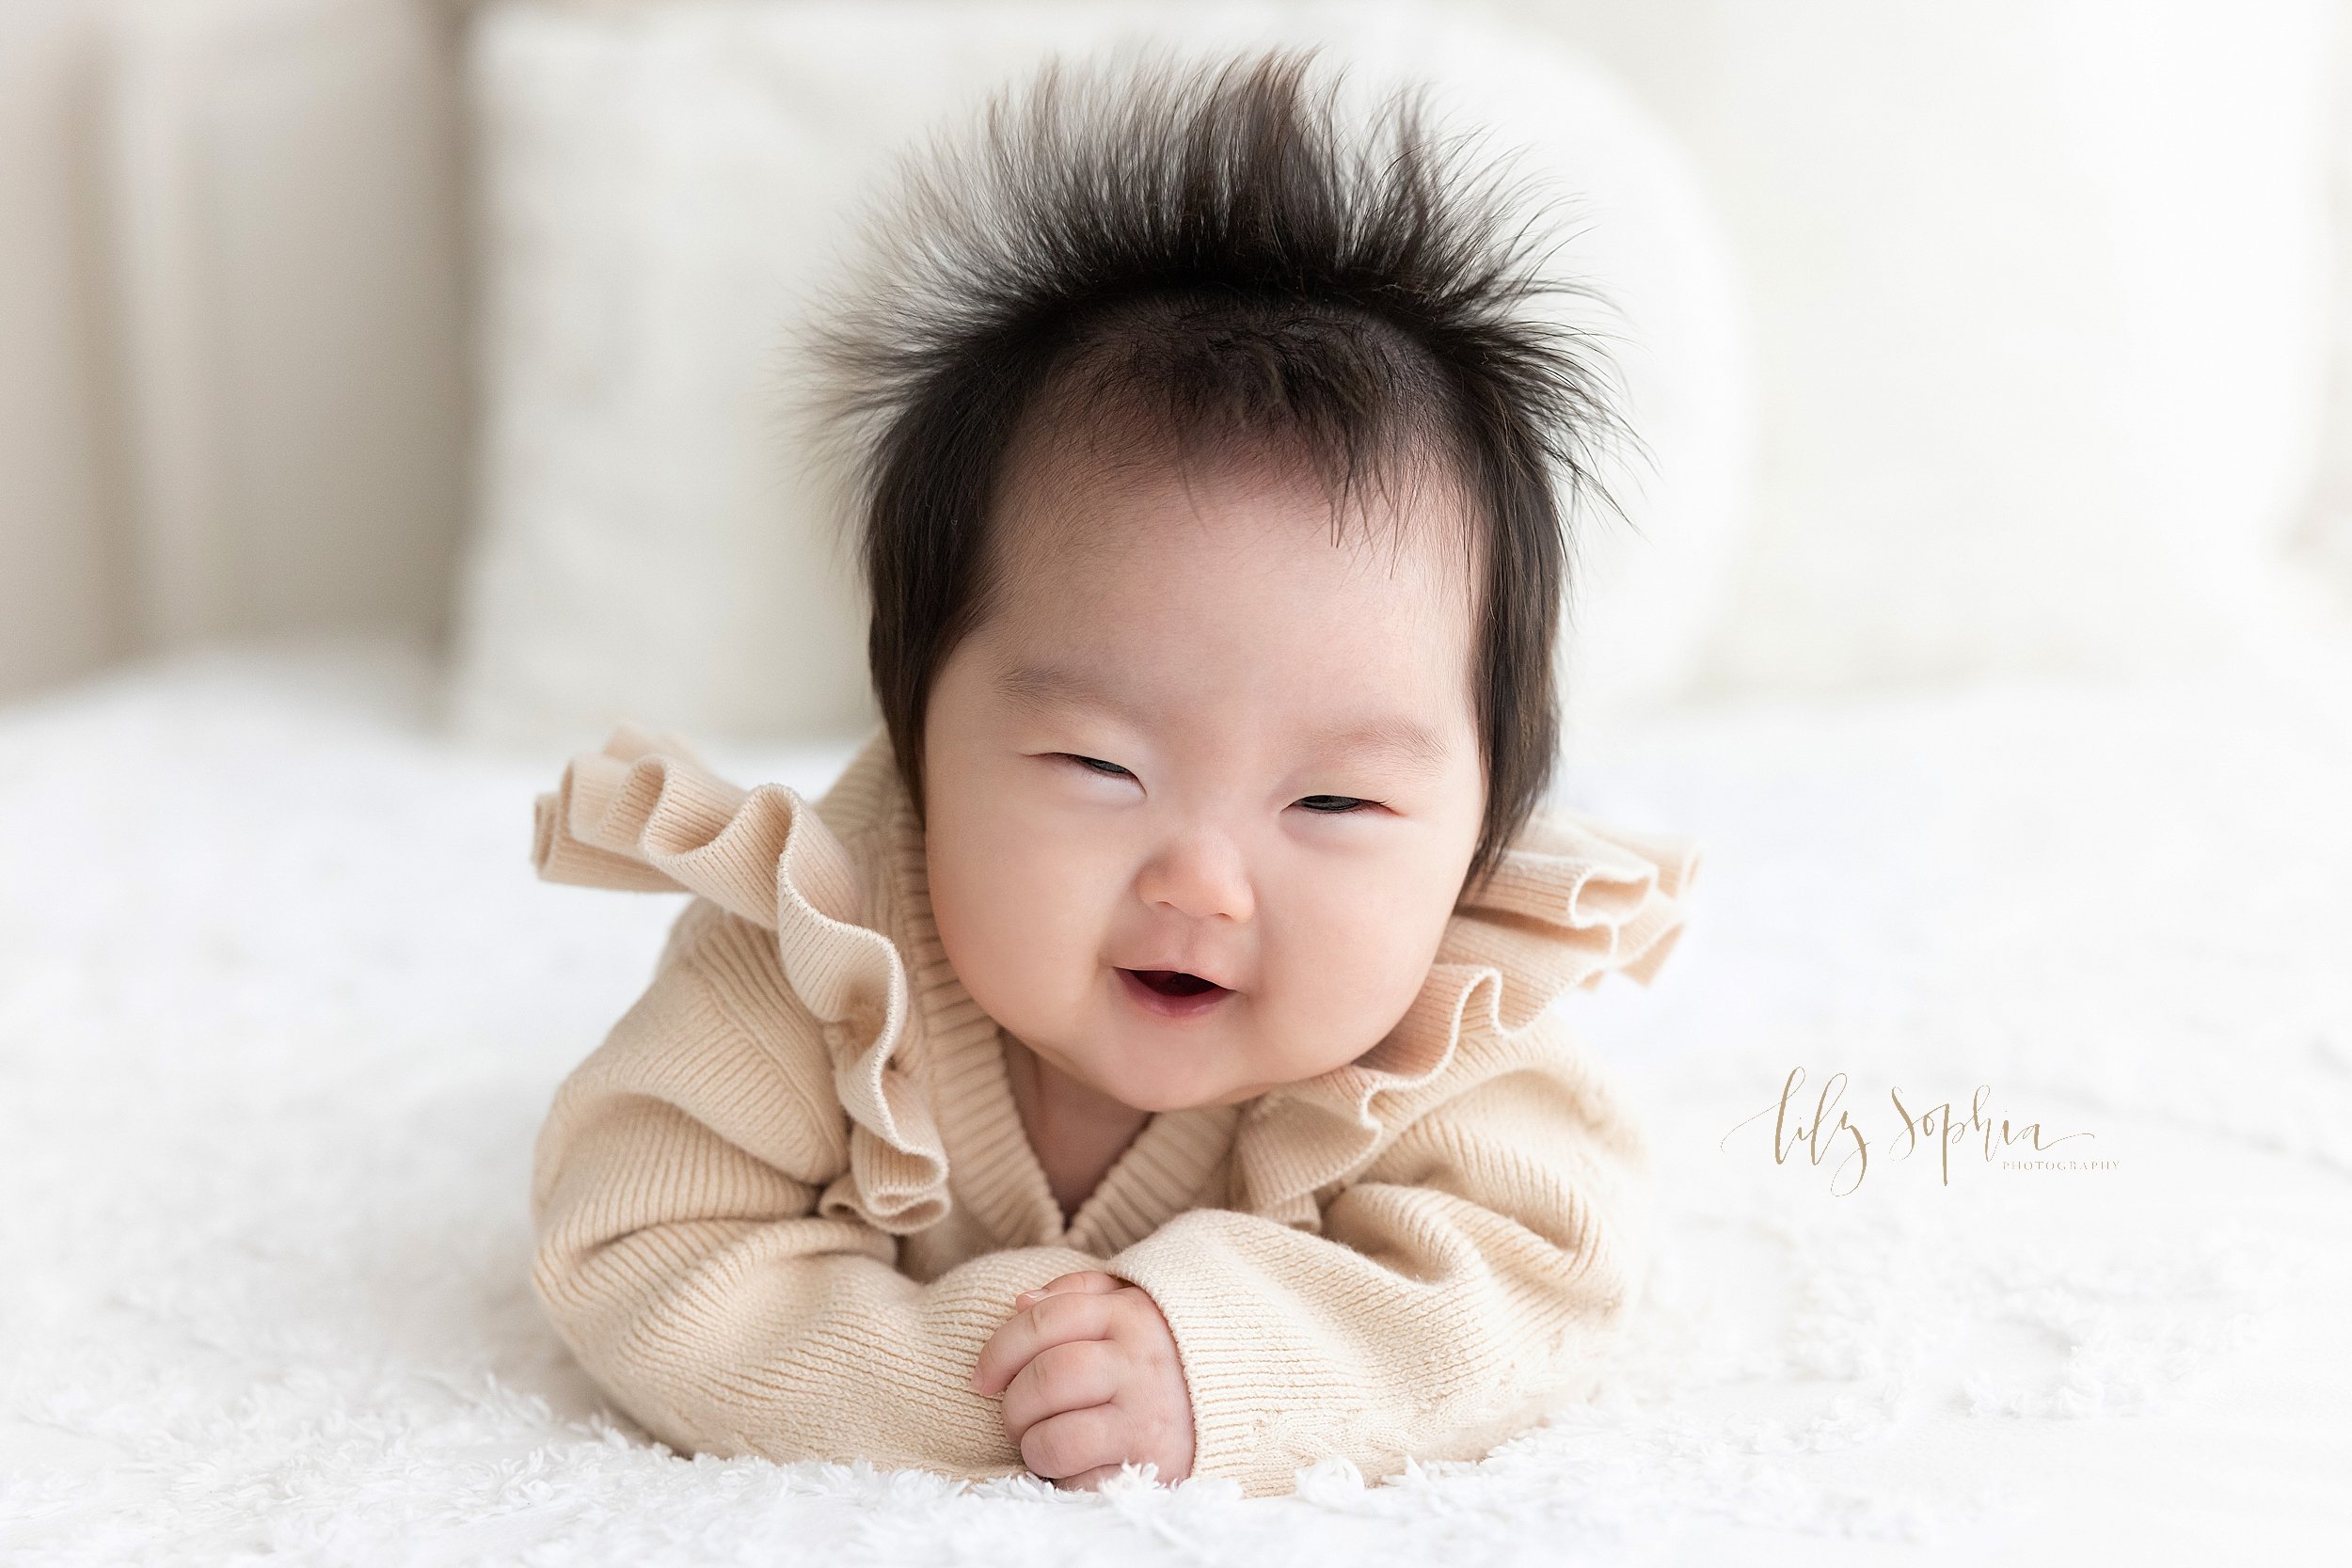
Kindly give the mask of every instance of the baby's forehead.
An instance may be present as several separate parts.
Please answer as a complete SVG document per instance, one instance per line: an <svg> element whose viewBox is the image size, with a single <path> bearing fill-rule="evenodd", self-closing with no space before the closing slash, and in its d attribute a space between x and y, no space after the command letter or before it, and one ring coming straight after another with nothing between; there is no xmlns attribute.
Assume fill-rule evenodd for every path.
<svg viewBox="0 0 2352 1568"><path fill-rule="evenodd" d="M1155 691L1168 705L1187 705L1203 692L1247 693L1288 682L1305 698L1412 687L1446 702L1469 678L1479 595L1472 562L1457 546L1467 525L1440 510L1456 503L1445 485L1395 480L1335 493L1320 474L1263 461L1041 464L1008 491L999 524L1005 533L978 627L996 663L1016 673L1044 663L1075 673L1113 671L1127 689Z"/></svg>
<svg viewBox="0 0 2352 1568"><path fill-rule="evenodd" d="M1233 555L1244 545L1281 552L1335 548L1391 572L1418 568L1449 581L1475 579L1485 536L1485 512L1455 458L1426 442L1369 453L1354 470L1337 467L1302 443L1279 437L1156 430L1091 420L1025 435L1007 451L989 524L993 556L1006 569L1035 573L1060 563L1087 564L1111 558Z"/></svg>

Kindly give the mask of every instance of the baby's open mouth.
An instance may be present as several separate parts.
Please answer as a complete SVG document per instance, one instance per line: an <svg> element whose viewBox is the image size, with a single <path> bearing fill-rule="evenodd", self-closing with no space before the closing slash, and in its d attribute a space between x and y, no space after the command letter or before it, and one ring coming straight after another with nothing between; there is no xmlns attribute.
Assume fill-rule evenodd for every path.
<svg viewBox="0 0 2352 1568"><path fill-rule="evenodd" d="M1226 998L1234 994L1230 989L1197 974L1180 971L1154 969L1120 969L1120 979L1129 998L1145 1011L1173 1021L1203 1018L1217 1009Z"/></svg>
<svg viewBox="0 0 2352 1568"><path fill-rule="evenodd" d="M1202 977L1184 972L1158 970L1130 970L1144 985L1162 995L1174 996L1189 996L1225 989Z"/></svg>

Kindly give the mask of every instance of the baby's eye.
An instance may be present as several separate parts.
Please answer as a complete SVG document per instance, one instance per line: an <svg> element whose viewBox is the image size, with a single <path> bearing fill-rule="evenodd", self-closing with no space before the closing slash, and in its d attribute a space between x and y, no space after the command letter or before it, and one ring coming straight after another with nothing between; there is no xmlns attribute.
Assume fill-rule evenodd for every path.
<svg viewBox="0 0 2352 1568"><path fill-rule="evenodd" d="M1130 771L1122 767L1101 759L1071 753L1062 754L1089 770L1112 777L1131 777Z"/></svg>
<svg viewBox="0 0 2352 1568"><path fill-rule="evenodd" d="M1300 799L1296 804L1310 811L1328 815L1343 815L1376 805L1376 802L1362 799L1331 795L1313 795Z"/></svg>

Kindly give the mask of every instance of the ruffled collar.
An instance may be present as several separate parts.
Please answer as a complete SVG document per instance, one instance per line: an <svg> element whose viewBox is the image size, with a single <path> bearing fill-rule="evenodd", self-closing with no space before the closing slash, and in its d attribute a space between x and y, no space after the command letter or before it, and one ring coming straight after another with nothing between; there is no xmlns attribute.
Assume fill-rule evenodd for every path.
<svg viewBox="0 0 2352 1568"><path fill-rule="evenodd" d="M1017 1116L997 1029L952 973L931 919L921 837L883 735L878 733L816 803L778 784L745 790L716 776L680 738L620 726L600 752L575 755L554 791L536 800L532 861L543 879L586 885L692 893L775 933L785 977L819 1023L850 1129L850 1168L820 1196L819 1209L903 1235L935 1225L960 1197L1006 1245L1060 1243L1105 1256L1156 1228L1232 1155L1231 1204L1312 1229L1322 1189L1346 1179L1426 1109L1546 1050L1530 1024L1556 998L1615 969L1646 986L1678 938L1700 850L1691 840L1633 832L1565 811L1538 815L1506 850L1494 875L1457 907L1422 990L1395 1030L1357 1062L1238 1105L1156 1114L1066 1227ZM951 1195L949 1150L960 1162Z"/></svg>

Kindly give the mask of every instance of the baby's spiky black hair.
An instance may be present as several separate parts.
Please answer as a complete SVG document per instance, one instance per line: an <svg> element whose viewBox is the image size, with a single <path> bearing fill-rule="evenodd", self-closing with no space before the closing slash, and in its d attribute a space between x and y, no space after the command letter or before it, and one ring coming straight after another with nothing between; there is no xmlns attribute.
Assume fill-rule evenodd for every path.
<svg viewBox="0 0 2352 1568"><path fill-rule="evenodd" d="M1540 295L1582 290L1549 276L1523 188L1473 157L1475 142L1434 137L1420 93L1398 94L1360 133L1348 131L1335 76L1316 86L1310 53L1279 50L1191 68L1143 64L1073 77L1050 65L1023 96L996 99L976 143L944 148L910 170L902 199L881 233L882 260L816 344L830 379L829 412L857 455L874 689L910 795L922 811L923 723L930 686L989 597L991 514L1013 436L1042 397L1082 382L1086 401L1142 410L1162 434L1214 446L1248 436L1285 443L1342 486L1409 448L1447 459L1484 515L1475 679L1487 790L1485 820L1466 881L1482 879L1548 789L1561 732L1553 659L1570 564L1569 515L1584 499L1609 503L1596 473L1604 448L1624 435L1609 367L1589 338L1530 308Z"/></svg>

